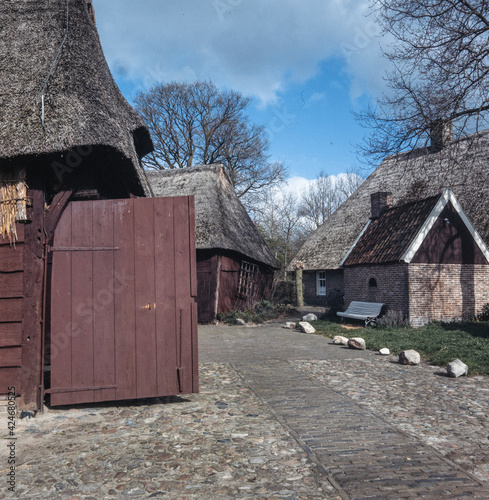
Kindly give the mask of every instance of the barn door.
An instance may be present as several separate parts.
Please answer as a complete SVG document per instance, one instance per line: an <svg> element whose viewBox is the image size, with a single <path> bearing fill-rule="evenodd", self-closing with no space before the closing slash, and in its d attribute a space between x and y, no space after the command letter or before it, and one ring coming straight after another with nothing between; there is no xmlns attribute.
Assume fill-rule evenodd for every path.
<svg viewBox="0 0 489 500"><path fill-rule="evenodd" d="M52 250L50 362L51 370L50 387L44 391L51 394L51 405L59 405L162 396L198 392L196 270L193 197L177 197L70 202L56 229Z"/></svg>

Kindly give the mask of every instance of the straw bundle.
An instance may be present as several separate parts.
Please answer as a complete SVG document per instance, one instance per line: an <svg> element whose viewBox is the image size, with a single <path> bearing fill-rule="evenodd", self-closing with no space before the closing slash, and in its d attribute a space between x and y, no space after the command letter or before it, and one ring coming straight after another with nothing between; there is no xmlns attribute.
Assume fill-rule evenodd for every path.
<svg viewBox="0 0 489 500"><path fill-rule="evenodd" d="M0 172L0 236L9 239L10 243L14 243L18 238L16 230L16 221L25 221L27 218L26 210L27 192L27 185L25 181L25 168L18 168L16 169L3 169Z"/></svg>

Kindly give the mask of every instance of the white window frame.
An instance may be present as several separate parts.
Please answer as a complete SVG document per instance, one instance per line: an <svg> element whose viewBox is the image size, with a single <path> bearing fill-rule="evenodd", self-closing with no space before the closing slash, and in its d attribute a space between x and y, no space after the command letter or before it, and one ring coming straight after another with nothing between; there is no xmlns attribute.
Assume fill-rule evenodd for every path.
<svg viewBox="0 0 489 500"><path fill-rule="evenodd" d="M317 295L320 296L326 296L326 272L324 271L319 271L316 273L316 277ZM324 284L323 285L320 283L324 282Z"/></svg>

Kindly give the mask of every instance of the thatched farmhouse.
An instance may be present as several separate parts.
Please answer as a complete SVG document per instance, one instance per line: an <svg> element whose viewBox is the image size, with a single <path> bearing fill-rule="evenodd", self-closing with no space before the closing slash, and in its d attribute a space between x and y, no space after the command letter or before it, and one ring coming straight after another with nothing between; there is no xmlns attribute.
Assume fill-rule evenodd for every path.
<svg viewBox="0 0 489 500"><path fill-rule="evenodd" d="M277 263L236 194L228 176L222 165L209 165L181 169L161 170L148 173L149 181L156 196L195 195L198 292L198 312L199 322L206 323L215 321L217 314L247 307L269 296L274 270L279 267Z"/></svg>
<svg viewBox="0 0 489 500"><path fill-rule="evenodd" d="M393 207L391 193L376 193L372 195L372 214L359 238L347 254L343 262L345 302L358 301L384 303L388 310L400 312L412 326L421 326L432 320L448 321L454 318L462 318L465 313L481 309L489 298L489 251L463 211L452 192L448 189L441 195Z"/></svg>
<svg viewBox="0 0 489 500"><path fill-rule="evenodd" d="M371 194L392 192L392 205L396 206L438 195L448 188L453 192L464 212L484 242L489 241L489 168L487 161L489 150L489 131L452 141L445 133L442 138L433 136L431 147L389 157L369 176L349 199L307 240L294 259L304 262L304 300L309 304L325 304L343 296L348 300L345 277L341 264L366 225L371 215ZM476 303L489 302L489 297L483 296ZM469 314L474 312L471 305L464 313ZM477 281L474 285L475 294L479 291ZM461 308L454 305L454 312ZM357 283L360 288L364 283Z"/></svg>
<svg viewBox="0 0 489 500"><path fill-rule="evenodd" d="M153 148L148 129L119 92L105 60L96 29L90 0L20 0L0 2L0 61L0 231L0 393L15 393L20 408L39 409L47 393L54 405L174 394L196 390L196 352L195 261L192 198L163 200L144 198L152 193L139 160ZM161 339L162 324L170 335Z"/></svg>

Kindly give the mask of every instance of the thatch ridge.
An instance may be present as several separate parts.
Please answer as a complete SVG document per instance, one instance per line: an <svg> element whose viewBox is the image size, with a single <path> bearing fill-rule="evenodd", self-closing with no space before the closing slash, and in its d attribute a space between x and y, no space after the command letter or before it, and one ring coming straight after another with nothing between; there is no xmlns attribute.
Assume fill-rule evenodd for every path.
<svg viewBox="0 0 489 500"><path fill-rule="evenodd" d="M83 146L104 146L112 149L126 160L122 164L123 174L138 187L142 194L151 194L139 158L153 149L148 129L120 92L112 77L103 53L96 28L85 0L69 0L68 35L53 71L45 88L44 105L44 128L41 119L41 93L53 63L66 33L66 0L11 0L0 2L0 16L2 23L0 34L0 80L1 84L0 97L1 120L0 125L0 159L10 159L23 155L37 155L64 152Z"/></svg>
<svg viewBox="0 0 489 500"><path fill-rule="evenodd" d="M155 196L163 197L195 195L196 225L196 243L197 249L221 249L235 251L248 258L275 268L279 266L236 194L228 176L223 166L217 164L178 169L172 169L146 172Z"/></svg>
<svg viewBox="0 0 489 500"><path fill-rule="evenodd" d="M387 158L380 165L338 209L304 244L294 259L304 262L305 270L337 269L370 217L370 195L376 192L392 192L395 204L401 204L437 195L446 188L450 188L457 198L466 214L485 242L489 242L489 130L458 139L437 153L428 152L412 154L404 153Z"/></svg>

